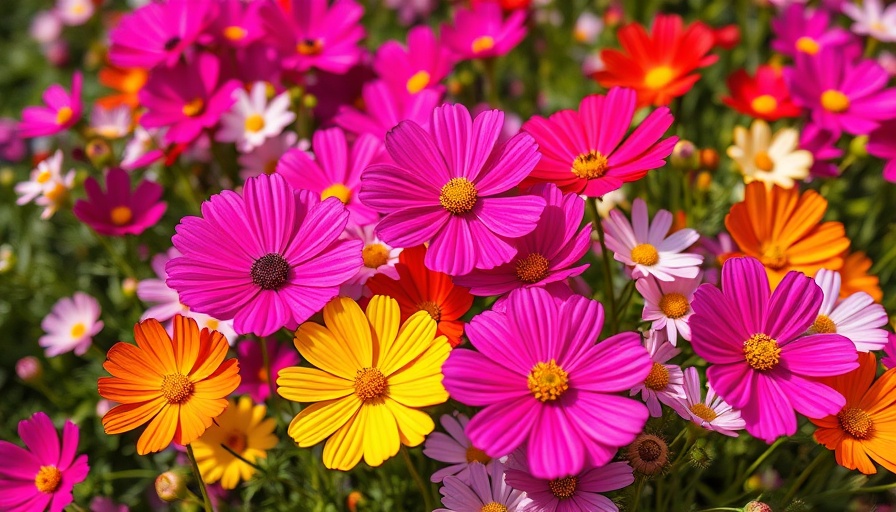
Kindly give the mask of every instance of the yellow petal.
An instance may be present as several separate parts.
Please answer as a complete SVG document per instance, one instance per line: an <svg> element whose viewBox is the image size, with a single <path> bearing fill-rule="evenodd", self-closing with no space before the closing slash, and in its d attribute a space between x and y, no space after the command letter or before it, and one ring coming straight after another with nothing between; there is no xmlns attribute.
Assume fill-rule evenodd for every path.
<svg viewBox="0 0 896 512"><path fill-rule="evenodd" d="M315 403L301 411L292 421L288 429L288 434L302 447L312 446L325 439L351 420L361 407L362 402L354 394L347 397Z"/></svg>
<svg viewBox="0 0 896 512"><path fill-rule="evenodd" d="M387 377L400 368L419 356L433 343L437 329L437 324L426 311L418 311L409 318L402 326L394 343L387 347L381 348L382 353L378 367Z"/></svg>
<svg viewBox="0 0 896 512"><path fill-rule="evenodd" d="M385 403L388 408L395 418L399 430L401 443L411 447L417 446L423 442L426 435L432 432L435 426L433 420L427 414L415 409L408 408L389 398L385 398Z"/></svg>
<svg viewBox="0 0 896 512"><path fill-rule="evenodd" d="M367 318L354 300L346 297L338 297L328 302L323 311L324 322L334 338L343 346L347 347L349 351L355 355L357 362L361 365L357 369L373 367L371 332L371 328Z"/></svg>
<svg viewBox="0 0 896 512"><path fill-rule="evenodd" d="M313 368L297 367L291 367L280 370L277 382L278 387L277 391L279 395L289 400L300 402L314 402L345 397L354 392L354 381L347 380Z"/></svg>
<svg viewBox="0 0 896 512"><path fill-rule="evenodd" d="M385 354L387 348L392 345L397 335L400 325L400 308L396 300L390 297L382 295L377 295L372 298L367 307L366 314L373 329L374 337L374 347L373 360L375 365L379 365L381 361L383 352Z"/></svg>
<svg viewBox="0 0 896 512"><path fill-rule="evenodd" d="M367 413L364 407L359 407L357 414L353 416L333 434L324 446L322 460L326 468L348 471L359 463L363 454L363 432L366 425L366 419Z"/></svg>
<svg viewBox="0 0 896 512"><path fill-rule="evenodd" d="M427 407L445 402L448 398L448 394L442 383L443 379L442 366L450 353L451 349L446 337L440 336L420 358L412 361L389 377L389 397L409 407Z"/></svg>
<svg viewBox="0 0 896 512"><path fill-rule="evenodd" d="M378 466L388 459L397 454L400 447L400 441L399 432L395 418L384 403L369 403L361 407L367 411L367 421L364 427L363 449L365 462L372 467Z"/></svg>
<svg viewBox="0 0 896 512"><path fill-rule="evenodd" d="M312 322L306 322L299 327L295 334L294 344L304 358L315 366L327 372L349 380L353 380L357 371L365 367L350 347L342 343L326 328Z"/></svg>

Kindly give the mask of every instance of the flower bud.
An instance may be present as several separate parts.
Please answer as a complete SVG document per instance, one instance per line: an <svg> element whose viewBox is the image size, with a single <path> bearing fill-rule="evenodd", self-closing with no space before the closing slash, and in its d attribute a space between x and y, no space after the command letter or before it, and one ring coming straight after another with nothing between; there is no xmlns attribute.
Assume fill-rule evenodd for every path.
<svg viewBox="0 0 896 512"><path fill-rule="evenodd" d="M363 494L359 491L351 491L347 497L346 501L346 505L350 512L356 512L359 504L364 501Z"/></svg>
<svg viewBox="0 0 896 512"><path fill-rule="evenodd" d="M699 168L714 172L718 167L720 160L718 152L711 148L705 148L699 151Z"/></svg>
<svg viewBox="0 0 896 512"><path fill-rule="evenodd" d="M863 158L868 156L867 148L868 140L869 139L867 135L858 135L851 140L849 146L849 153L859 158Z"/></svg>
<svg viewBox="0 0 896 512"><path fill-rule="evenodd" d="M696 182L696 186L699 191L704 192L708 191L712 183L712 176L710 172L706 171L702 171L697 175Z"/></svg>
<svg viewBox="0 0 896 512"><path fill-rule="evenodd" d="M92 139L85 145L84 152L87 158L96 167L101 168L106 166L111 161L112 155L112 150L108 143L102 139Z"/></svg>
<svg viewBox="0 0 896 512"><path fill-rule="evenodd" d="M11 246L7 244L3 244L5 245L0 246L0 275L9 271L15 266L16 262L16 256Z"/></svg>
<svg viewBox="0 0 896 512"><path fill-rule="evenodd" d="M691 142L683 139L678 141L674 147L671 155L669 161L673 167L683 170L689 170L697 167L699 163L699 156L696 146Z"/></svg>
<svg viewBox="0 0 896 512"><path fill-rule="evenodd" d="M641 434L636 438L632 444L625 448L625 455L635 472L648 476L659 474L669 465L669 461L668 457L669 453L668 447L665 441L659 437L651 434Z"/></svg>
<svg viewBox="0 0 896 512"><path fill-rule="evenodd" d="M123 295L126 297L130 298L134 296L137 290L138 282L135 278L131 277L126 277L122 282L121 286Z"/></svg>
<svg viewBox="0 0 896 512"><path fill-rule="evenodd" d="M42 364L38 358L31 356L27 356L20 359L16 362L15 369L17 376L23 381L29 383L38 381L42 375Z"/></svg>
<svg viewBox="0 0 896 512"><path fill-rule="evenodd" d="M166 471L158 476L155 481L155 489L160 499L166 502L171 502L183 499L186 495L187 491L187 486L183 476L173 471Z"/></svg>
<svg viewBox="0 0 896 512"><path fill-rule="evenodd" d="M744 508L744 512L773 512L771 507L763 502L755 501L750 501Z"/></svg>

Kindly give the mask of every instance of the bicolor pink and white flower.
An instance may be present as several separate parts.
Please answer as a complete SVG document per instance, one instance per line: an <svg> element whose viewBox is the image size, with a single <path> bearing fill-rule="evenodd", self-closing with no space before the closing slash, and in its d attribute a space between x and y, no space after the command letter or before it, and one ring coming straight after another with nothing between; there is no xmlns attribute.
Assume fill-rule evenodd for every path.
<svg viewBox="0 0 896 512"><path fill-rule="evenodd" d="M42 320L41 325L46 334L40 337L38 341L39 345L44 348L48 358L64 353L72 351L77 355L83 355L91 345L93 337L101 331L104 325L100 319L100 306L96 299L83 292L77 292L71 297L63 298L56 302L47 316Z"/></svg>
<svg viewBox="0 0 896 512"><path fill-rule="evenodd" d="M90 115L90 130L94 133L106 139L117 139L125 136L131 132L133 120L131 107L127 105L120 105L115 107L107 108L100 104L96 104L93 108Z"/></svg>
<svg viewBox="0 0 896 512"><path fill-rule="evenodd" d="M268 101L267 96L268 85L263 82L254 82L248 92L242 88L234 89L233 96L235 101L230 111L223 114L220 121L221 125L215 135L215 140L222 142L235 142L238 150L243 153L249 152L260 146L268 139L278 136L296 117L295 113L290 110L291 104L289 92L285 91Z"/></svg>
<svg viewBox="0 0 896 512"><path fill-rule="evenodd" d="M683 386L683 376L681 366L667 363L681 352L671 343L667 339L664 331L651 331L644 340L644 345L651 357L653 363L650 372L643 382L632 388L630 395L634 396L640 393L641 397L645 402L652 417L662 417L661 403L671 407L678 401L685 397Z"/></svg>
<svg viewBox="0 0 896 512"><path fill-rule="evenodd" d="M454 412L455 414L445 414L440 417L440 424L446 433L436 431L428 436L422 452L430 459L449 464L450 465L437 471L431 475L431 482L441 482L447 477L455 477L465 484L471 484L471 467L477 463L486 465L490 471L495 465L502 467L500 458L492 458L483 451L473 445L465 433L469 420L466 415Z"/></svg>
<svg viewBox="0 0 896 512"><path fill-rule="evenodd" d="M888 341L888 332L882 328L888 324L888 316L883 306L876 303L868 293L860 291L854 293L840 300L841 286L841 276L839 272L821 268L816 274L815 281L822 291L824 296L816 319L809 328L808 333L836 333L849 338L860 352L876 351L884 348Z"/></svg>
<svg viewBox="0 0 896 512"><path fill-rule="evenodd" d="M677 345L678 335L689 342L691 334L688 322L693 312L690 305L695 291L702 281L702 277L699 273L696 278L678 278L673 281L661 281L652 276L642 277L636 281L635 286L644 299L645 303L642 313L642 320L652 322L651 329L665 331L667 338L672 345Z"/></svg>
<svg viewBox="0 0 896 512"><path fill-rule="evenodd" d="M705 400L702 395L700 378L697 368L689 367L684 370L684 389L685 397L671 405L681 417L709 430L728 436L739 437L736 431L745 429L745 422L741 417L740 412L728 404L714 392L711 386L707 386L707 391Z"/></svg>
<svg viewBox="0 0 896 512"><path fill-rule="evenodd" d="M58 149L53 155L40 162L36 168L31 171L29 180L15 185L15 192L20 195L15 203L22 205L31 202L44 207L41 218L48 219L68 200L70 190L74 187L75 171L70 169L66 174L62 173L63 152Z"/></svg>
<svg viewBox="0 0 896 512"><path fill-rule="evenodd" d="M443 486L440 491L444 508L435 509L435 512L477 512L493 510L511 512L522 512L529 503L525 493L515 489L506 483L504 475L504 465L497 463L486 466L477 462L470 464L468 480L453 476L447 476L443 481Z"/></svg>
<svg viewBox="0 0 896 512"><path fill-rule="evenodd" d="M883 42L896 42L896 4L890 4L885 7L881 0L862 0L860 5L852 1L844 3L841 11L854 21L851 27L853 33L869 36Z"/></svg>
<svg viewBox="0 0 896 512"><path fill-rule="evenodd" d="M376 236L374 223L363 226L348 225L341 238L348 240L360 240L363 244L361 251L363 261L356 275L347 281L340 289L340 294L358 300L364 292L364 286L368 279L378 274L383 274L394 280L399 280L399 275L395 265L398 261L403 248L394 248L382 241Z"/></svg>

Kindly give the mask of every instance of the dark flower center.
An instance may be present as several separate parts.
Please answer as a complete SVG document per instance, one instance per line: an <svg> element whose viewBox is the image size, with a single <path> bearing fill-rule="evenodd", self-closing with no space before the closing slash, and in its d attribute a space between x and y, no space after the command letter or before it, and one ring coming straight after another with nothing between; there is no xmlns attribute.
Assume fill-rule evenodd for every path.
<svg viewBox="0 0 896 512"><path fill-rule="evenodd" d="M181 38L177 36L174 36L165 42L164 47L165 51L171 51L181 42Z"/></svg>
<svg viewBox="0 0 896 512"><path fill-rule="evenodd" d="M290 267L289 263L279 254L275 253L269 253L256 260L253 264L250 273L253 283L265 290L277 290L287 281L289 273Z"/></svg>

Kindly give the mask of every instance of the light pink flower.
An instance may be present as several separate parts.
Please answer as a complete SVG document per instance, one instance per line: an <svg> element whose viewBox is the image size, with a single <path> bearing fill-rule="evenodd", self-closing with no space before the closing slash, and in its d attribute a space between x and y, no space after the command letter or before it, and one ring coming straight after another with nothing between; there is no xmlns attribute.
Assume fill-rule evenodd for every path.
<svg viewBox="0 0 896 512"><path fill-rule="evenodd" d="M46 357L51 357L71 351L78 355L83 355L91 345L93 337L101 331L104 325L100 319L100 307L96 299L82 292L77 292L70 298L62 298L54 305L50 313L42 320L41 327L47 333L39 338L39 345L45 348Z"/></svg>
<svg viewBox="0 0 896 512"><path fill-rule="evenodd" d="M469 419L466 415L456 413L453 415L445 414L440 417L440 423L447 434L436 431L429 435L424 446L423 452L428 458L451 465L434 472L431 477L432 482L442 482L446 477L451 476L458 478L461 482L469 485L471 481L470 467L477 463L486 464L490 471L495 465L502 467L499 458L491 458L472 444L465 432Z"/></svg>
<svg viewBox="0 0 896 512"><path fill-rule="evenodd" d="M707 395L703 400L699 373L695 367L689 367L684 370L684 398L671 405L681 417L705 428L731 437L739 437L736 431L745 429L745 422L741 417L740 412L725 402L722 398L717 396L711 386L707 386Z"/></svg>
<svg viewBox="0 0 896 512"><path fill-rule="evenodd" d="M680 366L666 363L681 352L667 340L664 331L651 331L644 341L644 345L651 357L653 363L650 372L645 379L631 390L630 395L634 396L639 393L645 402L652 417L662 417L661 403L671 407L679 400L685 397L683 387L683 375Z"/></svg>
<svg viewBox="0 0 896 512"><path fill-rule="evenodd" d="M703 277L699 274L694 278L684 278L680 277L670 282L659 281L654 276L648 276L637 279L636 288L644 299L645 303L642 313L642 320L652 322L651 328L655 330L664 330L669 341L673 345L677 345L678 335L689 341L691 333L688 321L693 312L690 306L694 292L701 283Z"/></svg>
<svg viewBox="0 0 896 512"><path fill-rule="evenodd" d="M816 320L809 328L809 334L824 333L836 333L848 338L855 344L858 351L864 352L881 350L888 343L888 333L882 328L888 324L888 316L883 306L876 303L868 293L861 291L856 292L840 301L841 277L839 272L820 268L815 277L815 282L821 289L824 295Z"/></svg>

